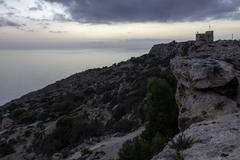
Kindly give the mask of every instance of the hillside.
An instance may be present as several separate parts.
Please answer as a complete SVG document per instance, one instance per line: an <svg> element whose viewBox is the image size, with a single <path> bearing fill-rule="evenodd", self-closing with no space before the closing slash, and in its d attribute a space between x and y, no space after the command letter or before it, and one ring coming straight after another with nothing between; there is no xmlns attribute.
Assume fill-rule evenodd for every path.
<svg viewBox="0 0 240 160"><path fill-rule="evenodd" d="M211 43L199 43L192 41L154 45L148 54L108 67L93 69L78 73L59 81L44 88L26 95L10 102L1 107L0 152L0 160L30 160L34 159L73 160L108 160L117 158L119 150L125 142L138 136L147 129L146 124L139 116L139 110L148 94L148 81L154 77L163 79L168 82L170 90L175 94L175 98L178 108L171 108L172 113L164 113L169 117L178 116L178 121L173 120L168 129L172 129L198 139L198 142L180 153L188 160L205 160L226 159L237 160L240 150L239 132L240 126L239 112L240 108L240 91L239 87L240 69L240 41L218 41ZM153 160L170 160L175 151L167 145L160 154L155 156ZM176 132L170 132L174 134L166 138L174 137Z"/></svg>

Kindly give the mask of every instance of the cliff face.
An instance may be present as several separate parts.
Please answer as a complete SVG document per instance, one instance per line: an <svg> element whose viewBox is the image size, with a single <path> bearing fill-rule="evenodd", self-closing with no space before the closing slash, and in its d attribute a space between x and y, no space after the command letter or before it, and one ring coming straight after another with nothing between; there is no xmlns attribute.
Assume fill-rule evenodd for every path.
<svg viewBox="0 0 240 160"><path fill-rule="evenodd" d="M182 132L174 138L175 142L182 135L193 138L197 141L187 148L177 152L186 160L215 160L222 159L235 160L239 159L240 145L239 137L240 135L239 103L240 105L239 92L239 67L240 61L239 57L240 49L236 42L224 41L219 41L209 45L198 46L196 50L192 51L184 57L178 56L172 59L170 64L171 70L177 79L178 81L176 97L180 111L179 114L179 127ZM158 155L153 158L153 160L171 160L174 154L176 156L176 149L173 149L171 141L159 155Z"/></svg>
<svg viewBox="0 0 240 160"><path fill-rule="evenodd" d="M148 79L162 74L171 73L177 78L176 97L179 108L179 127L187 136L196 137L200 141L184 152L185 159L216 159L223 158L236 159L239 152L240 143L233 140L239 136L240 125L238 115L240 99L239 93L240 51L240 41L220 41L201 44L189 41L190 42L174 43L155 45L148 54L108 67L89 70L59 81L40 90L26 95L3 106L0 135L1 139L0 150L9 146L9 150L0 155L1 159L19 160L24 159L90 159L99 159L106 160L116 158L119 149L124 142L137 136L144 130L138 120L137 113L138 107L144 98ZM154 160L169 160L174 151L167 146ZM73 128L66 128L65 123L72 124ZM60 133L56 133L60 125L63 126ZM73 136L67 137L68 130ZM65 135L66 139L57 138ZM57 143L61 139L61 144ZM57 142L52 144L53 140Z"/></svg>

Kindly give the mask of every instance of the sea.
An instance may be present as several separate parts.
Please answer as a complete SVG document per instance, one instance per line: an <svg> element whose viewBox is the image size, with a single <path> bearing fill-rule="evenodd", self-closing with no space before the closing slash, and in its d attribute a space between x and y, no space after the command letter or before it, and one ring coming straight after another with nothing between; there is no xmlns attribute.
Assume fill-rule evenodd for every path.
<svg viewBox="0 0 240 160"><path fill-rule="evenodd" d="M88 69L107 66L111 66L112 64L127 60L132 57L137 57L146 53L147 53L149 48L143 49L128 49L110 48L104 49L100 48L88 49L75 49L74 50L64 49L59 50L55 49L48 49L8 50L0 50L0 106L12 100L20 97L28 93L42 88L57 81L67 77L71 75Z"/></svg>

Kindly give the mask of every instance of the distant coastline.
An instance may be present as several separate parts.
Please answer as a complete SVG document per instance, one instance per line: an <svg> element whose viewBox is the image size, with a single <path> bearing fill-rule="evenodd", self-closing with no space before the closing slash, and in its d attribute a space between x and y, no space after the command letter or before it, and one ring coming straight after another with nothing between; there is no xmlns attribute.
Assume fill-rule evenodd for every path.
<svg viewBox="0 0 240 160"><path fill-rule="evenodd" d="M74 74L88 69L112 65L113 63L117 63L142 54L147 51L139 50L132 50L115 48L111 49L98 49L93 49L71 50L29 50L25 51L9 50L0 50L0 73L1 77L0 86L0 106L12 100L30 92L44 87L49 84L53 83L56 81Z"/></svg>

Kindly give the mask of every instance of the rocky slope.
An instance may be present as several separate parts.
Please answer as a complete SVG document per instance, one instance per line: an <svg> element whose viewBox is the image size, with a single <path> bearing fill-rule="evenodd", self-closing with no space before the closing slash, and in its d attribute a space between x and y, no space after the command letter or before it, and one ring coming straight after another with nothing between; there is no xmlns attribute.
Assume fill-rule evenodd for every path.
<svg viewBox="0 0 240 160"><path fill-rule="evenodd" d="M143 130L136 113L146 94L146 88L148 79L159 75L174 74L178 82L176 89L176 98L179 108L179 128L187 135L198 138L199 142L183 152L186 159L210 159L214 160L219 158L236 160L239 150L240 143L236 140L239 135L240 127L238 111L240 102L239 76L240 70L240 41L219 41L209 44L190 41L186 42L154 45L148 54L108 67L89 70L72 76L48 86L38 91L30 93L3 106L1 111L0 150L4 150L0 153L1 160L50 159L58 160L63 159L82 159L95 160L99 159L106 160L116 158L118 150L124 142L139 135ZM167 146L154 160L170 160L173 151ZM72 128L65 128L66 123L71 124ZM71 137L66 133L71 132Z"/></svg>

